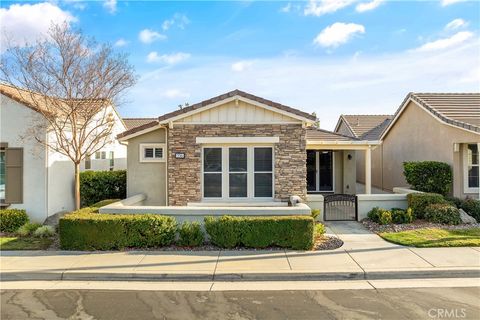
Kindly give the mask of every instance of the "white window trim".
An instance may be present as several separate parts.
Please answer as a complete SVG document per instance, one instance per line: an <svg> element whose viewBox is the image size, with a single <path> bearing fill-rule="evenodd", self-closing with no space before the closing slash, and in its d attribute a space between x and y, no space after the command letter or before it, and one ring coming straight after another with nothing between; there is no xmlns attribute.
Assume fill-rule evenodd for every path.
<svg viewBox="0 0 480 320"><path fill-rule="evenodd" d="M202 202L251 202L253 201L258 202L273 201L275 194L275 149L273 145L269 144L249 145L238 145L234 144L224 145L214 144L212 145L202 145L201 160L201 188ZM254 148L263 148L267 147L272 149L272 197L254 197ZM204 148L222 148L222 197L204 197ZM230 197L229 192L229 148L247 148L247 197ZM260 171L256 173L261 173Z"/></svg>
<svg viewBox="0 0 480 320"><path fill-rule="evenodd" d="M463 159L464 187L464 193L467 194L479 194L480 192L480 187L478 188L473 188L469 187L468 182L468 165L469 167L468 160L468 145L471 144L476 144L474 143L464 143L463 146ZM477 143L478 149L480 153L480 143ZM480 164L479 162L479 166L480 168Z"/></svg>
<svg viewBox="0 0 480 320"><path fill-rule="evenodd" d="M144 163L161 162L165 162L166 160L166 144L164 143L143 143L139 145L139 162ZM162 158L145 158L144 155L144 150L147 148L162 148Z"/></svg>
<svg viewBox="0 0 480 320"><path fill-rule="evenodd" d="M335 157L336 152L332 150L306 150L309 151L314 151L315 153L315 163L316 169L315 167L316 190L307 190L307 194L310 193L310 194L327 193L334 193L335 191ZM323 152L321 151L331 151L332 153L332 189L330 190L319 190L320 186L320 171L319 173L320 167L320 161L319 152Z"/></svg>

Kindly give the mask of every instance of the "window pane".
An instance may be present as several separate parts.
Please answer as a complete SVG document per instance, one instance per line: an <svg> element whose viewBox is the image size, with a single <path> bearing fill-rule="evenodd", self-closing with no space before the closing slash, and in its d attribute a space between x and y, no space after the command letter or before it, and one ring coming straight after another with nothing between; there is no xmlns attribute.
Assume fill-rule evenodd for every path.
<svg viewBox="0 0 480 320"><path fill-rule="evenodd" d="M5 152L3 151L1 152L0 153L0 200L4 200L5 198Z"/></svg>
<svg viewBox="0 0 480 320"><path fill-rule="evenodd" d="M114 167L114 153L115 152L111 151L109 152L110 166L110 167Z"/></svg>
<svg viewBox="0 0 480 320"><path fill-rule="evenodd" d="M319 191L332 191L333 187L333 157L331 151L320 151L319 154Z"/></svg>
<svg viewBox="0 0 480 320"><path fill-rule="evenodd" d="M479 186L479 166L470 166L468 170L468 184L469 188L478 188Z"/></svg>
<svg viewBox="0 0 480 320"><path fill-rule="evenodd" d="M306 162L307 168L307 190L310 191L315 191L316 189L316 151L310 150L308 150L307 153L307 164Z"/></svg>
<svg viewBox="0 0 480 320"><path fill-rule="evenodd" d="M254 165L255 171L272 171L272 148L255 148L254 151Z"/></svg>
<svg viewBox="0 0 480 320"><path fill-rule="evenodd" d="M243 172L247 171L247 148L230 148L229 151L229 168L230 172Z"/></svg>
<svg viewBox="0 0 480 320"><path fill-rule="evenodd" d="M145 148L144 151L144 157L147 158L153 158L153 154L154 154L153 148Z"/></svg>
<svg viewBox="0 0 480 320"><path fill-rule="evenodd" d="M213 197L217 198L222 197L222 174L216 173L205 173L204 176L204 197L208 198L209 197Z"/></svg>
<svg viewBox="0 0 480 320"><path fill-rule="evenodd" d="M220 148L204 148L204 172L221 172L222 170L222 149Z"/></svg>
<svg viewBox="0 0 480 320"><path fill-rule="evenodd" d="M479 154L478 145L476 144L469 144L468 147L468 164L479 164Z"/></svg>
<svg viewBox="0 0 480 320"><path fill-rule="evenodd" d="M162 158L163 156L163 148L155 148L155 158Z"/></svg>
<svg viewBox="0 0 480 320"><path fill-rule="evenodd" d="M229 196L232 197L247 197L247 173L231 173L233 174L229 174Z"/></svg>
<svg viewBox="0 0 480 320"><path fill-rule="evenodd" d="M270 173L255 173L255 177L254 181L255 187L254 196L257 197L272 197L272 174Z"/></svg>

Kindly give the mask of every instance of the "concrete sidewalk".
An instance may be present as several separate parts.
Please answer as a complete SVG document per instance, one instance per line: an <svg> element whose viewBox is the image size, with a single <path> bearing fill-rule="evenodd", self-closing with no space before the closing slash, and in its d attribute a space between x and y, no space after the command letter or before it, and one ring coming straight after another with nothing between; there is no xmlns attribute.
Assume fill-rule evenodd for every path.
<svg viewBox="0 0 480 320"><path fill-rule="evenodd" d="M480 248L467 247L453 248L409 248L389 243L366 230L359 223L343 223L327 224L327 232L337 234L344 242L344 246L336 250L324 251L302 251L280 250L272 251L250 250L228 251L140 251L106 252L38 251L2 251L0 259L1 280L110 280L225 281L246 280L250 281L295 280L395 279L480 277Z"/></svg>

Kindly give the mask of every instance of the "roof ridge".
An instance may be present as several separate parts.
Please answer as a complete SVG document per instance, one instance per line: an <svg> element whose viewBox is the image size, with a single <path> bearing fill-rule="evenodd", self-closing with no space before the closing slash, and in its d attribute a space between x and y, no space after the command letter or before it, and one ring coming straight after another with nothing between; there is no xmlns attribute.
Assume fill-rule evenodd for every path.
<svg viewBox="0 0 480 320"><path fill-rule="evenodd" d="M361 140L357 137L355 137L342 134L332 131L320 128L312 127L311 127L307 129L312 130L320 131L331 134L347 138L350 138L356 140Z"/></svg>

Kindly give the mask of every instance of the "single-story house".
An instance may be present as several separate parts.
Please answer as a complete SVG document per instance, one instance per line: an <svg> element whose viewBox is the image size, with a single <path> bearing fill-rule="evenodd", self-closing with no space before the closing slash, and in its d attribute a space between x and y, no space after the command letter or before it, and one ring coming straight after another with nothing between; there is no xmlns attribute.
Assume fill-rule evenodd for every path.
<svg viewBox="0 0 480 320"><path fill-rule="evenodd" d="M315 128L316 116L239 90L235 90L166 114L117 135L120 142L127 144L127 197L143 194L147 197L143 203L147 206L193 206L205 204L222 206L236 204L240 205L255 204L265 206L289 202L291 195L306 199L308 194L356 194L356 154L362 152L370 159L372 150L379 144L375 141L367 141ZM365 192L370 194L370 162L366 161L366 180Z"/></svg>
<svg viewBox="0 0 480 320"><path fill-rule="evenodd" d="M380 141L381 135L393 118L393 115L341 115L337 123L334 132L353 137L362 140ZM380 143L372 152L371 166L372 168L372 186L382 190L382 149L383 147ZM365 182L365 158L363 153L359 153L357 156L357 182L364 184Z"/></svg>
<svg viewBox="0 0 480 320"><path fill-rule="evenodd" d="M10 208L25 209L33 221L42 222L49 216L58 212L74 210L74 194L73 190L74 172L73 164L66 156L47 148L42 144L38 143L29 133L29 128L34 124L40 127L45 127L46 121L35 105L28 101L28 94L19 94L19 89L0 83L0 206ZM126 168L126 147L122 145L115 139L116 135L127 129L113 106L111 106L111 113L115 120L111 143L81 164L81 170L109 170ZM45 136L52 140L54 136L45 130Z"/></svg>

